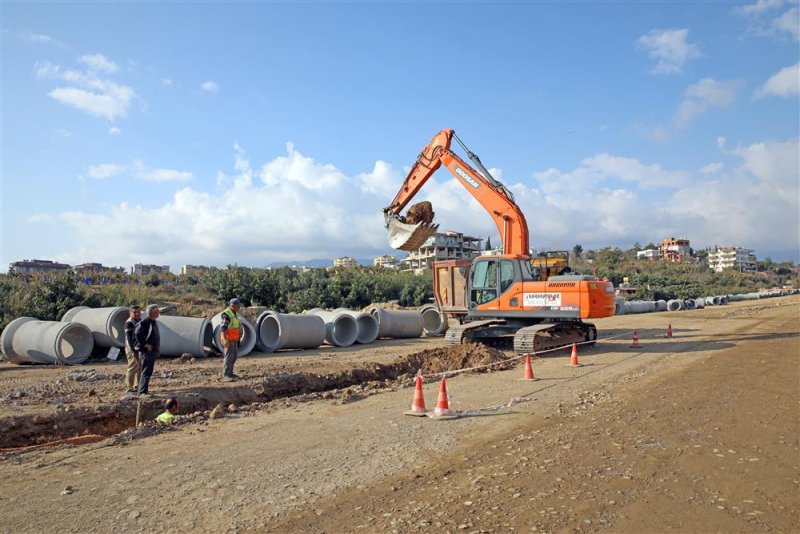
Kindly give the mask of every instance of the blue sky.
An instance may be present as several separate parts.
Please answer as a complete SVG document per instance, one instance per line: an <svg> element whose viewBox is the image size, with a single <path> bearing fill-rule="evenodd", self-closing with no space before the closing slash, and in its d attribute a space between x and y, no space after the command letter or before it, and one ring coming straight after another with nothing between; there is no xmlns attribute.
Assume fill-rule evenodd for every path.
<svg viewBox="0 0 800 534"><path fill-rule="evenodd" d="M513 5L412 3L308 4L115 4L2 3L2 241L0 270L12 261L33 257L128 266L132 263L246 265L344 255L368 257L388 252L381 214L424 144L441 128L452 128L514 190L531 226L532 248L644 244L671 235L689 237L696 248L727 243L755 248L759 257L800 260L798 3L760 0L754 3ZM441 226L483 236L496 234L490 219L443 170L418 197L432 201Z"/></svg>

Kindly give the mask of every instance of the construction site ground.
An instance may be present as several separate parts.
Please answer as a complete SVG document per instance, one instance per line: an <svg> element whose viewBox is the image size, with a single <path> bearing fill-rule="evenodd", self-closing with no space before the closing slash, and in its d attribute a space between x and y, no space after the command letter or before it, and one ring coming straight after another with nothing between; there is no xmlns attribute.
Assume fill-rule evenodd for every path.
<svg viewBox="0 0 800 534"><path fill-rule="evenodd" d="M231 385L218 382L220 359L183 363L159 360L151 391L177 395L193 414L167 431L128 430L136 401L120 401L124 364L104 363L68 368L29 368L0 363L0 532L272 531L277 532L595 532L800 532L800 297L789 297L736 303L696 311L623 316L597 321L600 338L622 335L580 352L581 367L567 367L568 352L533 360L538 382L520 382L523 367L448 377L451 407L468 416L446 421L403 416L412 399L411 378L393 363L406 354L443 346L442 338L392 341L350 349L327 349L243 358L236 369L247 378ZM71 433L109 436L95 443L19 450L10 449L67 437ZM220 419L206 418L209 408L218 402L237 406ZM143 418L152 420L162 399L150 399L141 407ZM424 385L428 408L435 406L438 380ZM633 329L639 330L642 348L630 348ZM675 338L663 337L670 322Z"/></svg>

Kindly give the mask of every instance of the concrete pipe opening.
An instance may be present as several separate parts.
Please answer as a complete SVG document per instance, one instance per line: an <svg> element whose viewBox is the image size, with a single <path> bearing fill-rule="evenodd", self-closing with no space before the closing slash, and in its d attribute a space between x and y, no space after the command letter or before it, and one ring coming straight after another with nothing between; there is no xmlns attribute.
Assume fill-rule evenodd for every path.
<svg viewBox="0 0 800 534"><path fill-rule="evenodd" d="M248 320L240 314L238 315L242 329L242 337L239 343L238 356L243 357L253 351L257 343L257 336L256 327ZM221 340L221 334L222 312L211 318L211 324L213 331L213 344L220 352L224 352Z"/></svg>
<svg viewBox="0 0 800 534"><path fill-rule="evenodd" d="M179 357L186 352L196 357L206 357L213 349L213 328L207 319L201 318L161 315L158 320L161 343L161 356Z"/></svg>
<svg viewBox="0 0 800 534"><path fill-rule="evenodd" d="M27 317L21 317L13 321L5 328L0 336L0 348L9 362L18 364L27 363L54 364L79 364L84 362L89 358L94 347L94 338L89 328L82 324L50 321L41 321Z"/></svg>
<svg viewBox="0 0 800 534"><path fill-rule="evenodd" d="M114 307L92 308L81 306L73 308L66 312L62 318L62 322L70 322L81 323L88 327L93 334L95 344L100 347L116 347L121 348L125 347L124 325L129 316L129 307Z"/></svg>
<svg viewBox="0 0 800 534"><path fill-rule="evenodd" d="M692 299L688 299L684 301L684 308L688 310L692 310L697 308L696 300Z"/></svg>
<svg viewBox="0 0 800 534"><path fill-rule="evenodd" d="M341 312L324 310L316 308L309 311L308 314L318 316L324 321L327 333L325 340L328 344L339 347L345 347L350 346L355 343L358 336L358 327L355 319L350 315Z"/></svg>
<svg viewBox="0 0 800 534"><path fill-rule="evenodd" d="M358 332L356 342L360 344L368 344L373 342L378 338L379 328L377 319L368 313L351 310L344 308L338 308L332 313L336 314L341 313L349 315L355 319ZM318 308L311 311L319 310Z"/></svg>
<svg viewBox="0 0 800 534"><path fill-rule="evenodd" d="M270 353L283 349L311 349L318 348L324 341L327 333L324 321L316 315L294 314L283 314L272 311L265 311L257 319L258 347L260 351Z"/></svg>
<svg viewBox="0 0 800 534"><path fill-rule="evenodd" d="M667 307L668 311L678 311L683 309L684 308L683 301L675 299L667 301Z"/></svg>
<svg viewBox="0 0 800 534"><path fill-rule="evenodd" d="M422 309L420 312L422 318L424 334L429 337L435 337L445 332L448 326L446 317L442 315L437 307L433 306L429 306Z"/></svg>

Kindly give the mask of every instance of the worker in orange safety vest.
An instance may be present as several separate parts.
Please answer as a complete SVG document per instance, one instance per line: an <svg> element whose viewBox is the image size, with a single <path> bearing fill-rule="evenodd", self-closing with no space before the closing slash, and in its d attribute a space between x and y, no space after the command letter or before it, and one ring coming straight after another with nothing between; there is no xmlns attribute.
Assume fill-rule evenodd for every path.
<svg viewBox="0 0 800 534"><path fill-rule="evenodd" d="M221 344L224 350L223 373L222 381L231 382L239 378L234 372L234 367L238 354L239 343L242 337L242 329L241 322L237 314L243 305L238 298L232 298L229 303L229 307L224 310L221 316L220 339Z"/></svg>

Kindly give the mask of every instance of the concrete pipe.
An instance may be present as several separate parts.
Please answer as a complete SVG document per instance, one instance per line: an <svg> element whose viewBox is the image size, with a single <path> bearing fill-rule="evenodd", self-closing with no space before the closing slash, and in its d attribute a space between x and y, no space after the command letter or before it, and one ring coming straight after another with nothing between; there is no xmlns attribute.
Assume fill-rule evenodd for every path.
<svg viewBox="0 0 800 534"><path fill-rule="evenodd" d="M328 344L339 347L348 347L355 343L358 336L358 327L355 318L345 313L314 308L306 313L317 316L324 320L326 331L326 335L325 340Z"/></svg>
<svg viewBox="0 0 800 534"><path fill-rule="evenodd" d="M85 362L90 356L94 347L94 338L90 329L81 323L67 322L43 321L28 317L22 317L16 319L7 325L0 336L0 348L9 362L17 364L28 363L54 364L58 363L71 365Z"/></svg>
<svg viewBox="0 0 800 534"><path fill-rule="evenodd" d="M713 305L720 306L718 305L722 305L722 298L718 296L713 296L712 299Z"/></svg>
<svg viewBox="0 0 800 534"><path fill-rule="evenodd" d="M656 302L656 311L659 312L667 311L667 301L663 300L659 300L657 301Z"/></svg>
<svg viewBox="0 0 800 534"><path fill-rule="evenodd" d="M684 309L684 304L682 300L672 299L667 302L667 307L668 311L678 311Z"/></svg>
<svg viewBox="0 0 800 534"><path fill-rule="evenodd" d="M719 297L720 299L720 304L723 305L727 305L729 302L729 298L727 295L723 295Z"/></svg>
<svg viewBox="0 0 800 534"><path fill-rule="evenodd" d="M327 331L323 319L317 315L295 314L284 314L272 311L265 311L257 318L258 346L259 351L270 353L283 349L316 349L324 342Z"/></svg>
<svg viewBox="0 0 800 534"><path fill-rule="evenodd" d="M378 336L378 324L377 319L368 313L350 310L343 308L334 309L334 313L343 313L349 315L355 319L357 327L357 335L356 342L360 344L368 344L374 342Z"/></svg>
<svg viewBox="0 0 800 534"><path fill-rule="evenodd" d="M696 309L697 305L695 299L686 299L684 302L684 309L691 310Z"/></svg>
<svg viewBox="0 0 800 534"><path fill-rule="evenodd" d="M242 329L242 337L239 344L238 354L239 358L245 356L254 350L257 340L256 327L249 321L240 314L238 315ZM222 312L211 318L211 324L213 332L213 342L215 347L219 350L224 353L224 349L221 342L220 337L221 322Z"/></svg>
<svg viewBox="0 0 800 534"><path fill-rule="evenodd" d="M95 344L100 347L109 348L113 347L124 348L125 342L124 325L129 316L129 307L115 307L93 308L80 306L71 309L65 313L61 320L63 322L73 322L80 323L88 327L93 334Z"/></svg>
<svg viewBox="0 0 800 534"><path fill-rule="evenodd" d="M404 310L387 310L376 308L370 313L377 318L379 325L379 337L398 338L416 338L421 336L423 329L423 320L421 314L416 311Z"/></svg>
<svg viewBox="0 0 800 534"><path fill-rule="evenodd" d="M213 328L207 319L199 318L161 315L158 320L161 343L161 356L180 356L185 353L189 353L196 357L205 357L213 348Z"/></svg>
<svg viewBox="0 0 800 534"><path fill-rule="evenodd" d="M435 337L444 333L448 328L448 324L447 317L441 313L437 306L433 305L423 306L419 313L422 317L423 323L423 333L429 337Z"/></svg>
<svg viewBox="0 0 800 534"><path fill-rule="evenodd" d="M654 301L632 301L628 303L629 305L629 313L635 314L644 313L648 313L656 311L656 305Z"/></svg>
<svg viewBox="0 0 800 534"><path fill-rule="evenodd" d="M714 297L709 296L704 299L703 299L706 305L713 306L714 304Z"/></svg>
<svg viewBox="0 0 800 534"><path fill-rule="evenodd" d="M695 303L695 308L699 309L703 309L706 305L706 300L703 298L698 298L696 299L692 299Z"/></svg>
<svg viewBox="0 0 800 534"><path fill-rule="evenodd" d="M625 313L625 302L623 301L616 301L615 304L615 315L624 315Z"/></svg>

